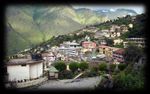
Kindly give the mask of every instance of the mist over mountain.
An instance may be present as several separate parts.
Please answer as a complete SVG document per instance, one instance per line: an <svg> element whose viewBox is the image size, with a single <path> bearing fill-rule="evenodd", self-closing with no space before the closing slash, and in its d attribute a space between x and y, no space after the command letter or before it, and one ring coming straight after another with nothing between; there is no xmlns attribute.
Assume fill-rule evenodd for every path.
<svg viewBox="0 0 150 94"><path fill-rule="evenodd" d="M100 9L102 10L97 10L95 11L98 15L105 16L110 20L117 19L117 17L123 17L127 15L129 15L134 16L138 14L133 10L129 9Z"/></svg>
<svg viewBox="0 0 150 94"><path fill-rule="evenodd" d="M6 40L7 54L10 55L27 48L32 47L38 44L50 39L53 36L67 34L71 32L75 31L84 27L87 25L104 22L108 20L117 18L118 16L131 15L136 15L136 13L134 10L118 9L114 11L103 12L105 11L103 10L98 10L96 11L85 8L75 9L71 6L70 5L64 6L47 6L49 5L43 6L31 6L26 5L22 6L9 6L6 10L6 27L7 35Z"/></svg>

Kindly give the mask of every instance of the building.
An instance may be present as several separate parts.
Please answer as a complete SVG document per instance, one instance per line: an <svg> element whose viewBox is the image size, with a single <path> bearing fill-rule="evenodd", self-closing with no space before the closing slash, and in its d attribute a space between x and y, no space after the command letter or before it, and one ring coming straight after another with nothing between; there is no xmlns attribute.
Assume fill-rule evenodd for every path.
<svg viewBox="0 0 150 94"><path fill-rule="evenodd" d="M112 32L120 29L120 26L116 25L111 25L110 31L112 31Z"/></svg>
<svg viewBox="0 0 150 94"><path fill-rule="evenodd" d="M139 47L145 47L145 38L126 38L126 41L124 42L123 43L125 49L130 43L133 44L134 44Z"/></svg>
<svg viewBox="0 0 150 94"><path fill-rule="evenodd" d="M98 31L98 28L92 26L87 28L82 29L82 31L87 32L93 32L94 33Z"/></svg>
<svg viewBox="0 0 150 94"><path fill-rule="evenodd" d="M102 38L104 37L106 33L103 31L98 31L94 34L94 38L99 38L97 39Z"/></svg>
<svg viewBox="0 0 150 94"><path fill-rule="evenodd" d="M106 37L113 38L118 37L123 33L128 31L128 27L126 25L122 25L118 26L119 25L112 25L110 29L108 30L104 30L105 34L103 35Z"/></svg>
<svg viewBox="0 0 150 94"><path fill-rule="evenodd" d="M108 57L111 57L111 59L113 55L113 51L115 51L119 49L119 48L107 46L103 45L99 45L99 52L100 54L104 54Z"/></svg>
<svg viewBox="0 0 150 94"><path fill-rule="evenodd" d="M54 62L56 59L56 57L53 52L44 52L43 54L42 52L42 57L44 61L44 69L45 69L51 65L53 61Z"/></svg>
<svg viewBox="0 0 150 94"><path fill-rule="evenodd" d="M121 25L120 28L121 32L124 33L128 31L128 27L125 25Z"/></svg>
<svg viewBox="0 0 150 94"><path fill-rule="evenodd" d="M66 56L78 56L80 52L81 48L79 44L74 41L75 42L66 42L60 45L59 50L60 53Z"/></svg>
<svg viewBox="0 0 150 94"><path fill-rule="evenodd" d="M58 72L59 72L55 67L51 66L48 71L49 71L49 77L48 75L49 79L57 79L58 77Z"/></svg>
<svg viewBox="0 0 150 94"><path fill-rule="evenodd" d="M113 59L117 61L118 62L124 62L124 51L126 50L122 49L119 49L113 52Z"/></svg>
<svg viewBox="0 0 150 94"><path fill-rule="evenodd" d="M117 44L123 43L123 40L119 38L118 39L114 39L114 41L113 39L114 45L119 45Z"/></svg>
<svg viewBox="0 0 150 94"><path fill-rule="evenodd" d="M82 45L83 49L82 50L83 52L92 51L95 49L96 49L96 43L91 41L85 41L81 43L83 44Z"/></svg>
<svg viewBox="0 0 150 94"><path fill-rule="evenodd" d="M96 43L91 41L85 41L83 42L82 43L82 47L87 48L87 49L90 48L96 48Z"/></svg>
<svg viewBox="0 0 150 94"><path fill-rule="evenodd" d="M128 28L133 28L133 24L130 23L128 26L130 27Z"/></svg>
<svg viewBox="0 0 150 94"><path fill-rule="evenodd" d="M107 45L106 40L103 39L100 41L100 45Z"/></svg>
<svg viewBox="0 0 150 94"><path fill-rule="evenodd" d="M110 31L106 32L104 36L109 38L113 38L118 37L121 35L120 31L112 30L108 30Z"/></svg>
<svg viewBox="0 0 150 94"><path fill-rule="evenodd" d="M36 79L42 76L43 76L43 60L34 60L23 58L25 59L12 59L10 60L6 63L7 67L8 81L18 81L29 80Z"/></svg>

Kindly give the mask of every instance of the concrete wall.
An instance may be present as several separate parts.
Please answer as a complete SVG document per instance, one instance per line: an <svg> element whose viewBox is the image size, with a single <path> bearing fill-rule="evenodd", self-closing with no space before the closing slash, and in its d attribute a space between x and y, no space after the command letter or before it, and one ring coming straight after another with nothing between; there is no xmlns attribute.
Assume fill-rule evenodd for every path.
<svg viewBox="0 0 150 94"><path fill-rule="evenodd" d="M36 85L48 80L48 78L46 77L42 77L44 78L41 78L34 80L20 83L17 83L17 88L29 87L30 86Z"/></svg>
<svg viewBox="0 0 150 94"><path fill-rule="evenodd" d="M7 66L8 78L9 82L10 81L18 80L29 79L29 65L24 66L18 65L9 65L11 66Z"/></svg>
<svg viewBox="0 0 150 94"><path fill-rule="evenodd" d="M42 76L43 72L43 67L42 63L36 63L34 64L30 64L30 68L29 66L30 70L30 78L33 79L31 78L36 78Z"/></svg>
<svg viewBox="0 0 150 94"><path fill-rule="evenodd" d="M9 81L14 81L28 79L36 78L42 76L43 72L43 63L41 62L42 63L28 64L26 66L16 65L11 65L7 66L8 78Z"/></svg>

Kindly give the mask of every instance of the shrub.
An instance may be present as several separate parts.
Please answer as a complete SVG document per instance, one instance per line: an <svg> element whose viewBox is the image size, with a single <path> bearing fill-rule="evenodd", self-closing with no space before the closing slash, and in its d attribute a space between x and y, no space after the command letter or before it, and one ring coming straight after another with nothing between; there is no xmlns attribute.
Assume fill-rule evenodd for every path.
<svg viewBox="0 0 150 94"><path fill-rule="evenodd" d="M69 69L73 72L77 71L79 67L79 64L76 62L71 62L69 65Z"/></svg>
<svg viewBox="0 0 150 94"><path fill-rule="evenodd" d="M83 72L86 68L87 70L89 66L88 63L84 62L80 62L82 63L79 63L79 67Z"/></svg>
<svg viewBox="0 0 150 94"><path fill-rule="evenodd" d="M128 90L143 89L144 87L144 81L143 77L140 76L133 73L124 74L126 73L124 71L118 74L118 75L114 77L114 86L115 88Z"/></svg>
<svg viewBox="0 0 150 94"><path fill-rule="evenodd" d="M109 67L111 71L114 71L116 67L116 64L110 64L109 66L111 67Z"/></svg>
<svg viewBox="0 0 150 94"><path fill-rule="evenodd" d="M98 67L93 67L92 66L91 71L98 72L98 70L99 72Z"/></svg>
<svg viewBox="0 0 150 94"><path fill-rule="evenodd" d="M118 65L118 67L121 71L125 69L127 66L127 64L124 64L122 63Z"/></svg>
<svg viewBox="0 0 150 94"><path fill-rule="evenodd" d="M61 72L62 71L66 70L66 64L64 62L60 61L61 62L56 62L54 65L55 68Z"/></svg>
<svg viewBox="0 0 150 94"><path fill-rule="evenodd" d="M99 66L99 70L102 71L106 71L107 67L107 64L105 63L101 63Z"/></svg>
<svg viewBox="0 0 150 94"><path fill-rule="evenodd" d="M72 72L68 70L65 70L59 73L59 79L72 79L73 77L73 73Z"/></svg>

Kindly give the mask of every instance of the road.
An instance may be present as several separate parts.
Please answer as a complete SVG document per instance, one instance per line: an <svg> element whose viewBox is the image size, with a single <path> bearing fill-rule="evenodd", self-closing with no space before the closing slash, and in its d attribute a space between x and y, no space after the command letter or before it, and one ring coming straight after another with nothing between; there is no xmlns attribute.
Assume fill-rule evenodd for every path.
<svg viewBox="0 0 150 94"><path fill-rule="evenodd" d="M64 89L64 90L68 89L66 90L71 89L94 89L94 87L100 83L101 79L102 78L98 76L96 77L82 78L76 80L72 82L70 82L74 79L59 80L49 80L41 85L37 86L36 89L42 89L40 90L45 89L49 89L47 90L53 89L51 90L60 89Z"/></svg>

